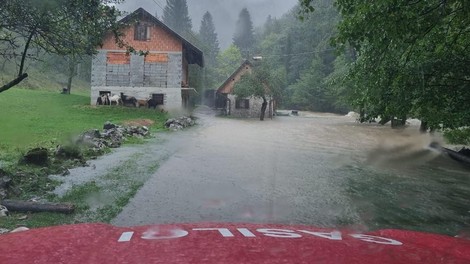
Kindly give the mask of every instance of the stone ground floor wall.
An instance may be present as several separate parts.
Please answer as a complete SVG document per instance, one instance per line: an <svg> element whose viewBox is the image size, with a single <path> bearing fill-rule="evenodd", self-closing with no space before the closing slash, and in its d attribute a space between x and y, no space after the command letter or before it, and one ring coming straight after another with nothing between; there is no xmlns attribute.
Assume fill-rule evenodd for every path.
<svg viewBox="0 0 470 264"><path fill-rule="evenodd" d="M260 117L263 100L262 98L252 97L249 98L249 109L236 109L236 96L234 95L229 94L228 97L231 103L229 105L227 102L227 115L228 113L228 109L230 106L230 115L235 117L246 118L258 118ZM268 98L267 97L268 103L265 114L265 118L272 118L273 114L273 104L268 102L272 99Z"/></svg>
<svg viewBox="0 0 470 264"><path fill-rule="evenodd" d="M91 88L91 104L95 105L98 97L101 91L108 91L112 94L119 94L122 92L126 95L135 97L138 99L149 99L152 94L164 94L164 104L162 108L166 110L177 110L182 109L182 92L181 88L169 88L147 87L133 87L111 86L95 86Z"/></svg>

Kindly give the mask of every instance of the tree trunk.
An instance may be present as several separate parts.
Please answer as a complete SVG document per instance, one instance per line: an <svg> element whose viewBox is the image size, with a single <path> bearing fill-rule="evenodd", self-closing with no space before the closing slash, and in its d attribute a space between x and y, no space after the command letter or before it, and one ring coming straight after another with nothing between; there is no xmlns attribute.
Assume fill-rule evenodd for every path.
<svg viewBox="0 0 470 264"><path fill-rule="evenodd" d="M263 121L264 121L265 113L267 106L267 101L265 97L263 97L263 101L261 109L260 120Z"/></svg>
<svg viewBox="0 0 470 264"><path fill-rule="evenodd" d="M381 118L381 119L379 123L380 125L384 125L388 122L392 120L390 117L385 117Z"/></svg>
<svg viewBox="0 0 470 264"><path fill-rule="evenodd" d="M25 65L26 55L27 57L27 52L29 48L30 44L32 40L32 39L36 33L36 28L34 28L30 33L26 42L25 45L22 55L20 66L19 70L18 75L19 76L23 75L23 70Z"/></svg>
<svg viewBox="0 0 470 264"><path fill-rule="evenodd" d="M15 79L7 84L1 87L0 88L0 93L5 91L16 85L26 78L28 77L28 75L27 73L23 73L23 74L19 76Z"/></svg>
<svg viewBox="0 0 470 264"><path fill-rule="evenodd" d="M13 87L18 84L26 78L28 77L28 74L23 72L26 58L28 49L33 37L36 33L36 28L34 28L30 33L24 47L23 51L19 70L17 78L16 78L12 81L1 87L0 88L0 93L5 91Z"/></svg>
<svg viewBox="0 0 470 264"><path fill-rule="evenodd" d="M360 123L364 123L366 120L365 113L364 104L362 104L359 110L359 121Z"/></svg>
<svg viewBox="0 0 470 264"><path fill-rule="evenodd" d="M50 212L67 213L65 214L72 213L76 207L72 204L68 203L44 203L28 201L6 200L4 200L0 203L4 206L10 211L27 212Z"/></svg>
<svg viewBox="0 0 470 264"><path fill-rule="evenodd" d="M67 92L65 93L69 94L71 93L72 83L73 79L76 74L75 75L76 65L76 61L74 58L70 58L69 63L68 61L69 70L68 75L67 88Z"/></svg>
<svg viewBox="0 0 470 264"><path fill-rule="evenodd" d="M394 116L391 120L391 127L394 128L401 128L405 127L406 123L406 117L401 117L401 119L399 119L395 117Z"/></svg>
<svg viewBox="0 0 470 264"><path fill-rule="evenodd" d="M402 116L401 119L401 126L406 126L406 123L407 119L406 115L404 116Z"/></svg>
<svg viewBox="0 0 470 264"><path fill-rule="evenodd" d="M421 121L420 128L420 132L422 133L426 133L428 129L428 123L425 121Z"/></svg>
<svg viewBox="0 0 470 264"><path fill-rule="evenodd" d="M70 66L70 70L67 83L67 89L66 94L70 94L71 92L71 90L73 78L74 77L73 74L74 67L72 66Z"/></svg>

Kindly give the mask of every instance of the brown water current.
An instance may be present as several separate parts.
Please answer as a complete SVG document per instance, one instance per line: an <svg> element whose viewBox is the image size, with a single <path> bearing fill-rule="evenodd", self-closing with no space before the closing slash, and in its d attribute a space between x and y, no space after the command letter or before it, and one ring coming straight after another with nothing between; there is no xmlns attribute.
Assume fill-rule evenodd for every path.
<svg viewBox="0 0 470 264"><path fill-rule="evenodd" d="M244 120L215 117L207 111L199 111L199 126L189 130L165 135L164 143L150 143L143 148L147 156L154 157L163 151L168 154L156 171L112 223L123 226L149 224L193 222L254 222L302 224L324 227L344 227L368 230L387 228L398 228L454 235L465 233L470 223L470 171L431 148L428 144L441 139L417 133L418 127L414 124L403 130L393 130L388 127L375 124L357 124L353 118L328 114L302 113L297 117L280 117L262 122L255 120Z"/></svg>

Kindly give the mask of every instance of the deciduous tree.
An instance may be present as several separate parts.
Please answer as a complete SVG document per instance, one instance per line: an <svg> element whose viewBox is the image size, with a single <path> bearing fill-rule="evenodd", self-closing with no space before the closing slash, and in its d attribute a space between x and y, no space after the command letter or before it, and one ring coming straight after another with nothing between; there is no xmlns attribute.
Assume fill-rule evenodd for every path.
<svg viewBox="0 0 470 264"><path fill-rule="evenodd" d="M1 2L0 15L3 19L0 23L0 55L4 59L16 61L18 65L17 77L10 82L0 87L0 92L5 91L18 84L28 76L24 71L27 59L38 59L40 51L55 54L76 57L86 54L90 55L95 53L97 48L102 42L102 38L106 32L111 31L115 33L117 41L119 41L119 24L116 19L121 13L112 5L121 2L120 0L78 0L74 1L60 0L47 0L43 1L27 0L7 0Z"/></svg>
<svg viewBox="0 0 470 264"><path fill-rule="evenodd" d="M238 82L234 86L233 92L237 97L244 98L252 97L257 98L261 98L263 101L261 109L260 120L263 121L264 119L269 97L279 99L280 97L281 79L272 72L266 64L265 66L255 66L253 69L251 74L249 73L244 74Z"/></svg>
<svg viewBox="0 0 470 264"><path fill-rule="evenodd" d="M221 84L223 82L237 69L242 62L242 56L240 51L237 46L231 45L217 56L217 83Z"/></svg>
<svg viewBox="0 0 470 264"><path fill-rule="evenodd" d="M389 118L398 117L403 119L410 115L419 118L431 127L456 127L470 124L470 54L470 32L468 28L470 21L470 2L465 0L400 1L378 0L373 2L362 0L336 0L335 3L343 18L338 26L339 33L333 40L338 49L351 47L357 55L356 60L347 74L350 85L355 91L351 92L350 102L370 114L370 117L380 116ZM301 0L305 12L312 12L311 4L315 1L309 0Z"/></svg>

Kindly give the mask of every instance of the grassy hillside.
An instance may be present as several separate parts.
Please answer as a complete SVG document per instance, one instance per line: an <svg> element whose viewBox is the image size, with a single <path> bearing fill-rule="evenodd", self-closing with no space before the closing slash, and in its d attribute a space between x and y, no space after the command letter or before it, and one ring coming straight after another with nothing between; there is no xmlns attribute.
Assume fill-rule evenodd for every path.
<svg viewBox="0 0 470 264"><path fill-rule="evenodd" d="M68 95L63 95L57 92L13 88L0 94L0 161L8 153L23 151L28 148L43 145L53 144L88 129L101 128L105 121L109 121L119 123L126 120L139 119L150 119L156 122L152 129L163 128L165 115L150 109L141 109L112 106L103 106L97 107L89 105L90 99L85 93Z"/></svg>
<svg viewBox="0 0 470 264"><path fill-rule="evenodd" d="M67 73L68 69L68 64L65 58L57 55L43 54L36 59L40 60L26 60L26 65L24 71L30 75L15 88L22 88L40 90L59 91L66 86L68 79ZM90 87L91 61L91 57L87 57L77 64L76 73L72 83L72 92L79 91L88 90ZM9 82L12 80L18 75L19 63L18 59L15 61L5 61L0 56L0 86Z"/></svg>
<svg viewBox="0 0 470 264"><path fill-rule="evenodd" d="M23 81L14 88L20 88L36 90L61 91L62 87L66 87L67 77L64 73L51 74L40 70L35 68L28 70L27 72L29 76ZM90 88L89 82L83 80L78 78L74 78L72 85L72 93L80 91L82 92ZM16 76L16 72L4 71L0 73L0 86L5 84L13 80Z"/></svg>

